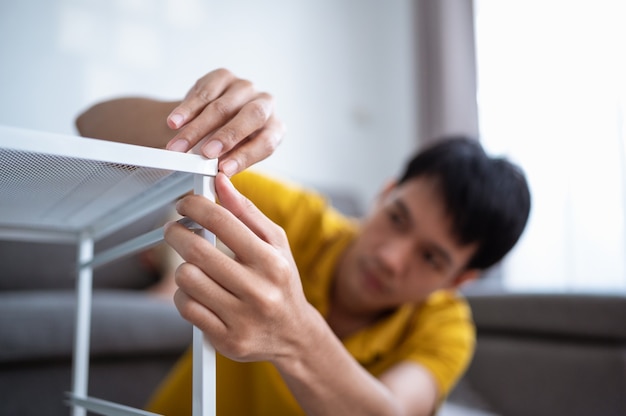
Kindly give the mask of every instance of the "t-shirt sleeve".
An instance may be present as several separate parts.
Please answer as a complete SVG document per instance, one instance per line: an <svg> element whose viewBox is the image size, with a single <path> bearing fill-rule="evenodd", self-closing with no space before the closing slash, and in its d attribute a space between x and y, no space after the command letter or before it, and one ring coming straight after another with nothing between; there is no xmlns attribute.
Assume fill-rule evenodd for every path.
<svg viewBox="0 0 626 416"><path fill-rule="evenodd" d="M445 292L436 294L422 306L415 331L411 337L413 344L408 360L419 363L430 371L436 382L438 388L440 401L445 398L465 371L471 360L475 346L475 329L469 307L465 300L457 295Z"/></svg>

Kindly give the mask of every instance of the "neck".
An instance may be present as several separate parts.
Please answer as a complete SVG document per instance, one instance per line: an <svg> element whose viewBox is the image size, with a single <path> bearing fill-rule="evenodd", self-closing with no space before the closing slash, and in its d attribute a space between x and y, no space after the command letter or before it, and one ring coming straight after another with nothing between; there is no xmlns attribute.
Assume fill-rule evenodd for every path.
<svg viewBox="0 0 626 416"><path fill-rule="evenodd" d="M342 312L337 308L331 306L327 319L329 325L338 338L343 339L362 329L366 328L376 320L374 318L353 315Z"/></svg>
<svg viewBox="0 0 626 416"><path fill-rule="evenodd" d="M360 312L343 307L333 295L326 320L328 324L338 338L343 339L365 328L369 327L381 319L389 315L393 311L381 311L365 313L366 312Z"/></svg>

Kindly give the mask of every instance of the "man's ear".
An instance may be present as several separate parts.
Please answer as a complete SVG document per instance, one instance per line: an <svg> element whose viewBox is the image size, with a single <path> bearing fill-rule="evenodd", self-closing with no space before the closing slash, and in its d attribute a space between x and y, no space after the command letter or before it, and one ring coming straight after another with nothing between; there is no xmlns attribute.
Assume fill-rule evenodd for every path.
<svg viewBox="0 0 626 416"><path fill-rule="evenodd" d="M479 277L483 270L477 269L467 269L462 272L457 276L455 278L452 282L450 288L455 289L465 284L475 280Z"/></svg>

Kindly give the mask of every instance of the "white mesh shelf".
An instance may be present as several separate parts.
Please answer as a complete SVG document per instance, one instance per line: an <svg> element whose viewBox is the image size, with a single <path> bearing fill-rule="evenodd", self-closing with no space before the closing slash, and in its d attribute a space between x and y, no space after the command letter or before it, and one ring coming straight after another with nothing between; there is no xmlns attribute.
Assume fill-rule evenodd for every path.
<svg viewBox="0 0 626 416"><path fill-rule="evenodd" d="M85 416L87 409L106 415L131 415L148 413L89 397L87 391L93 267L132 253L162 239L162 228L151 231L94 256L93 250L94 242L146 215L190 191L214 199L213 177L217 172L217 162L194 154L186 154L119 143L0 126L0 238L41 241L75 242L78 246L76 331L73 362L72 392L70 396L74 416ZM214 351L201 332L194 327L194 394L193 407L195 416L215 415L215 380ZM201 230L200 235L215 243L214 236L206 230Z"/></svg>
<svg viewBox="0 0 626 416"><path fill-rule="evenodd" d="M0 127L0 237L27 238L36 230L39 239L45 234L54 239L76 239L80 232L88 229L96 240L123 226L181 195L193 189L193 174L215 175L217 168L215 160L208 160L198 155L184 154L118 143L4 127Z"/></svg>

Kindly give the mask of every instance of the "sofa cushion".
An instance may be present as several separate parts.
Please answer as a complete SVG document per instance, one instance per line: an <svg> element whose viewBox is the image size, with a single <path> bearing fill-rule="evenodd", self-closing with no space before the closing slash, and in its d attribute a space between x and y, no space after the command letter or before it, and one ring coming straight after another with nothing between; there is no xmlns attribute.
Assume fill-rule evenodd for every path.
<svg viewBox="0 0 626 416"><path fill-rule="evenodd" d="M191 325L182 319L171 301L158 299L140 291L100 290L94 292L92 308L91 353L93 357L104 356L127 356L149 354L160 354L173 351L183 351L191 342L192 336ZM49 291L0 292L0 362L47 360L66 358L72 355L74 336L76 296L73 291L59 291Z"/></svg>

